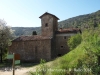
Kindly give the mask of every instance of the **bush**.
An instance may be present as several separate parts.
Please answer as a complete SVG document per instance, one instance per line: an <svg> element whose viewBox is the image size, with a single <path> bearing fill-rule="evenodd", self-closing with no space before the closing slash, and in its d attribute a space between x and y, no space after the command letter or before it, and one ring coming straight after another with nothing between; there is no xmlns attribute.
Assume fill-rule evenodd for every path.
<svg viewBox="0 0 100 75"><path fill-rule="evenodd" d="M30 70L30 74L33 75L47 75L47 72L48 68L46 64L45 66L46 61L42 59L41 58L40 65L36 70L36 72L31 72Z"/></svg>
<svg viewBox="0 0 100 75"><path fill-rule="evenodd" d="M70 36L72 37L68 39L68 45L70 48L70 50L73 50L75 48L81 43L82 39L81 34L77 34L73 36Z"/></svg>

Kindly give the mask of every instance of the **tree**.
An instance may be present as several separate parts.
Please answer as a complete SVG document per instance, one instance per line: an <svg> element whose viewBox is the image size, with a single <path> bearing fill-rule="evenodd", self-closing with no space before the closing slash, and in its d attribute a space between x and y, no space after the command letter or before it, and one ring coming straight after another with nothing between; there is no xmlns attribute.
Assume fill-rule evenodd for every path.
<svg viewBox="0 0 100 75"><path fill-rule="evenodd" d="M7 48L10 44L10 42L12 38L13 30L8 26L7 25L7 24L4 20L0 19L0 49L1 61L2 63L3 58L3 56L4 58L7 53Z"/></svg>
<svg viewBox="0 0 100 75"><path fill-rule="evenodd" d="M82 41L82 37L81 34L77 34L73 36L71 36L68 40L68 45L70 48L70 50L72 50L78 46L81 42Z"/></svg>
<svg viewBox="0 0 100 75"><path fill-rule="evenodd" d="M37 33L38 32L34 31L33 30L32 35L37 35Z"/></svg>

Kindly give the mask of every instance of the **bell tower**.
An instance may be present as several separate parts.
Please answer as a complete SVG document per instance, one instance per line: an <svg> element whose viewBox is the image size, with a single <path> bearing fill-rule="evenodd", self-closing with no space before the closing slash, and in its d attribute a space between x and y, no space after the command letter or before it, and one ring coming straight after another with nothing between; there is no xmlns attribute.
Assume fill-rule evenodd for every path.
<svg viewBox="0 0 100 75"><path fill-rule="evenodd" d="M45 13L39 17L41 19L41 23L42 27L41 26L42 32L42 36L54 37L53 36L55 35L55 31L59 30L58 29L58 22L59 18L58 18L54 15L47 12Z"/></svg>

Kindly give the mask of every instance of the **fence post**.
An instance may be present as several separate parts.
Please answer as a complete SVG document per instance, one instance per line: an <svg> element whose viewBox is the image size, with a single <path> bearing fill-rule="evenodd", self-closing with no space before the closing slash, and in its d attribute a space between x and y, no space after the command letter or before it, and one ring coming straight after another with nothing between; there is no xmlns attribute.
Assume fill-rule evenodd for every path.
<svg viewBox="0 0 100 75"><path fill-rule="evenodd" d="M13 57L13 66L12 64L13 71L13 75L15 75L15 58ZM13 56L15 55L13 52Z"/></svg>

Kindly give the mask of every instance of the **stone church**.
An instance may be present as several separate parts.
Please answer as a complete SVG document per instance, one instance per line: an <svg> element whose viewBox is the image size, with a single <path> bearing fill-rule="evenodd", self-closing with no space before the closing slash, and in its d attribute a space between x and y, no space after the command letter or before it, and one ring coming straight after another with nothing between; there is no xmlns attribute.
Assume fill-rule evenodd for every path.
<svg viewBox="0 0 100 75"><path fill-rule="evenodd" d="M39 17L41 20L41 35L37 35L25 36L21 36L17 38L12 41L12 45L10 46L9 47L9 54L16 53L16 54L20 54L20 57L21 61L26 62L39 62L41 58L42 59L46 59L44 60L49 61L59 56L66 54L68 51L69 53L69 49L67 45L67 41L69 37L79 32L80 34L81 30L77 28L78 29L74 28L64 29L62 28L58 29L58 22L59 18L54 15L47 12L45 13Z"/></svg>

